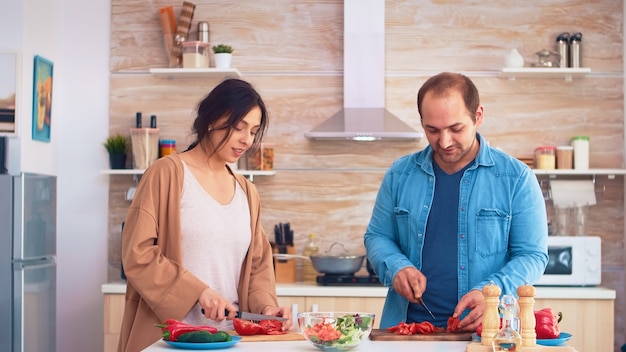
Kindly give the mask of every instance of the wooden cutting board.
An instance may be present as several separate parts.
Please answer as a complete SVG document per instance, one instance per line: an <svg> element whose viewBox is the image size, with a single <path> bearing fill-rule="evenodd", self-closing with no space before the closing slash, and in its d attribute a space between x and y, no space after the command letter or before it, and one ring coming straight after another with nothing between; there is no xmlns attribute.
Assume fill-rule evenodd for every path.
<svg viewBox="0 0 626 352"><path fill-rule="evenodd" d="M288 341L305 340L305 337L301 334L290 330L287 334L273 335L258 335L242 336L242 342L252 342L273 341ZM240 336L234 331L228 331L229 334L235 336Z"/></svg>
<svg viewBox="0 0 626 352"><path fill-rule="evenodd" d="M471 333L453 333L441 332L425 335L421 334L407 335L402 335L387 331L386 329L373 329L370 334L369 338L374 341L405 341L409 340L413 341L472 341Z"/></svg>

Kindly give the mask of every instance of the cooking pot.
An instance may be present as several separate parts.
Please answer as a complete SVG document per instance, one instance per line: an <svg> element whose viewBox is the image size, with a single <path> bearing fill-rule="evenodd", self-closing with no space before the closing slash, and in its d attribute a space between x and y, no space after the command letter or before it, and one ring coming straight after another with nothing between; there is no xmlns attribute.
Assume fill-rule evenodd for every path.
<svg viewBox="0 0 626 352"><path fill-rule="evenodd" d="M334 242L324 254L311 255L310 257L298 255L280 254L274 254L274 257L278 259L297 259L310 260L315 270L323 274L340 275L352 275L361 269L361 267L365 258L365 255L354 255L348 254L342 243ZM343 254L336 255L330 254L332 248L337 245L341 246L343 249Z"/></svg>

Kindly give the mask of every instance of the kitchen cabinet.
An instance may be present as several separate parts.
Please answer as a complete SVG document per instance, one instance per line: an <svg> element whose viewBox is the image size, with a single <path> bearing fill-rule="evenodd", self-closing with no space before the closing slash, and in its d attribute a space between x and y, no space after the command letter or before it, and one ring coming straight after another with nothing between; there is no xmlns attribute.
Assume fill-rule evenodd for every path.
<svg viewBox="0 0 626 352"><path fill-rule="evenodd" d="M124 309L125 295L123 294L105 294L104 297L104 352L116 352L120 333Z"/></svg>
<svg viewBox="0 0 626 352"><path fill-rule="evenodd" d="M515 80L518 78L533 78L537 79L546 78L561 78L566 81L570 81L575 78L583 78L591 72L591 68L558 68L536 67L523 67L519 68L515 67L505 67L500 70L499 77L502 78L506 78L510 80Z"/></svg>
<svg viewBox="0 0 626 352"><path fill-rule="evenodd" d="M574 335L568 344L578 351L612 351L614 340L614 309L615 291L599 287L536 287L534 311L548 306L556 311L563 312L563 319L559 324L561 331ZM318 311L364 311L376 314L375 328L378 328L387 290L385 287L361 286L342 287L338 286L323 286L300 284L277 285L278 302L282 306L292 307L295 303L299 312L311 311L316 304ZM125 283L103 285L102 290L104 294L104 352L116 352L124 307Z"/></svg>

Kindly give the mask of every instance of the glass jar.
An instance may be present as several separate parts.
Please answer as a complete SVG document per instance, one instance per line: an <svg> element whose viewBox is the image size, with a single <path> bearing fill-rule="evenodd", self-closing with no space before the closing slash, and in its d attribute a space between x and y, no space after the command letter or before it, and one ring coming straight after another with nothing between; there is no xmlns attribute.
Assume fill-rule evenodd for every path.
<svg viewBox="0 0 626 352"><path fill-rule="evenodd" d="M551 169L549 170L555 169L556 165L556 146L540 146L535 149L535 168L538 169Z"/></svg>
<svg viewBox="0 0 626 352"><path fill-rule="evenodd" d="M205 42L195 41L191 41L182 43L183 68L209 68L209 50L210 44Z"/></svg>

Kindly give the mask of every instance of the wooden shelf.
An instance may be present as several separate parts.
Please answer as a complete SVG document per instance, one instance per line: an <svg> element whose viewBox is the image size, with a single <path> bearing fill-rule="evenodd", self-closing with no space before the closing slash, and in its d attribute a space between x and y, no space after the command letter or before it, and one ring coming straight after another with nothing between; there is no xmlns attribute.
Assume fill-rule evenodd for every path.
<svg viewBox="0 0 626 352"><path fill-rule="evenodd" d="M567 81L571 81L574 78L583 78L591 72L591 68L571 68L527 67L518 68L504 67L499 74L499 78L506 78L510 80L514 80L518 78L561 78Z"/></svg>
<svg viewBox="0 0 626 352"><path fill-rule="evenodd" d="M188 78L192 77L203 78L218 78L222 79L229 78L237 78L241 77L240 72L235 68L222 69L212 68L150 68L149 72L153 75L158 76L163 76L169 78L180 77L184 77Z"/></svg>

